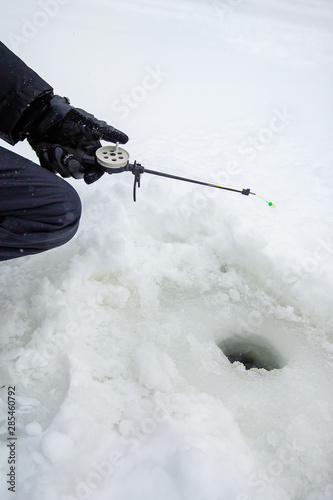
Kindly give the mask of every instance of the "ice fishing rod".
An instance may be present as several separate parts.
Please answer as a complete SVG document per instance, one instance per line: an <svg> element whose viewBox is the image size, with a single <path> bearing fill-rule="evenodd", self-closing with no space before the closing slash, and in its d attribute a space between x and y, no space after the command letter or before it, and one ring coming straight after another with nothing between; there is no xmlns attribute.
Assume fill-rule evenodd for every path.
<svg viewBox="0 0 333 500"><path fill-rule="evenodd" d="M136 189L140 187L141 174L146 173L172 179L210 187L239 193L246 196L253 195L262 199L270 206L275 208L275 205L256 193L251 192L250 188L242 189L238 189L214 184L184 177L174 175L163 172L147 169L135 161L133 164L129 163L129 156L128 152L119 146L119 142L114 145L110 145L101 147L96 151L96 159L99 166L106 172L110 174L118 173L126 171L132 172L134 176L133 193L133 200L136 201Z"/></svg>

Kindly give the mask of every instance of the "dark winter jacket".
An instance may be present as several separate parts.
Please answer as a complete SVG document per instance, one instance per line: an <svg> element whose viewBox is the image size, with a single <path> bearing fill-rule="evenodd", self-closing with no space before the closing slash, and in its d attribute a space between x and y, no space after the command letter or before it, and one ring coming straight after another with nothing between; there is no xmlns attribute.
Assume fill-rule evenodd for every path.
<svg viewBox="0 0 333 500"><path fill-rule="evenodd" d="M20 140L22 140L26 137L21 133L22 127L22 123L26 123L28 116L42 106L45 99L49 99L53 93L53 89L31 69L5 46L4 44L0 42L0 138L13 145Z"/></svg>

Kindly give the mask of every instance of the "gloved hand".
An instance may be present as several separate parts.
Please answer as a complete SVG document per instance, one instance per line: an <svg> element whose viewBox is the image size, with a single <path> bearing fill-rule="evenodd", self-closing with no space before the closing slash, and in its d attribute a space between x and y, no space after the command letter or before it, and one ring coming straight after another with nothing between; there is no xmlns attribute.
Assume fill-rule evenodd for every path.
<svg viewBox="0 0 333 500"><path fill-rule="evenodd" d="M63 177L72 177L79 179L83 177L86 183L90 184L98 180L105 172L96 164L94 155L90 156L80 149L74 149L56 144L41 143L36 147L36 152L40 162L41 166L55 173L59 173Z"/></svg>
<svg viewBox="0 0 333 500"><path fill-rule="evenodd" d="M30 121L26 135L31 146L36 152L42 166L65 177L84 178L87 183L95 182L105 172L95 163L95 151L101 146L100 139L112 142L126 143L128 139L127 135L81 109L70 106L68 99L54 95L36 118Z"/></svg>

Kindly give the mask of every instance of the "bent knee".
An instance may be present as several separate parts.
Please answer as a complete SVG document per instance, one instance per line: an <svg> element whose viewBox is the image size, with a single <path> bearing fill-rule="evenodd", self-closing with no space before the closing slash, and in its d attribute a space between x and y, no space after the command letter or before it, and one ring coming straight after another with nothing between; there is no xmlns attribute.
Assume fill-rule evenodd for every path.
<svg viewBox="0 0 333 500"><path fill-rule="evenodd" d="M60 246L71 240L78 230L82 211L82 207L80 198L78 194L72 186L66 182L62 181L62 183L58 185L52 196L53 199L51 203L48 207L47 213L44 212L44 220L45 226L43 223L45 238L44 245L49 249Z"/></svg>
<svg viewBox="0 0 333 500"><path fill-rule="evenodd" d="M65 188L62 193L61 208L58 221L59 221L61 227L65 228L66 227L75 225L78 227L80 221L82 210L82 206L80 198L78 194L72 186L66 183Z"/></svg>

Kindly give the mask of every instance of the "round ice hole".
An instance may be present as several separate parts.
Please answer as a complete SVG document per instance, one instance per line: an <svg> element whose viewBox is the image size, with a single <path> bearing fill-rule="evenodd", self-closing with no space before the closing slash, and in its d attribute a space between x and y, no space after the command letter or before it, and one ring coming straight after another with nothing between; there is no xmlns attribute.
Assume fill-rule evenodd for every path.
<svg viewBox="0 0 333 500"><path fill-rule="evenodd" d="M243 336L235 335L235 336L224 340L219 343L218 346L231 363L239 362L243 364L246 370L255 368L270 371L276 369L281 369L286 363L275 347L270 344L264 337L255 335L247 336Z"/></svg>

